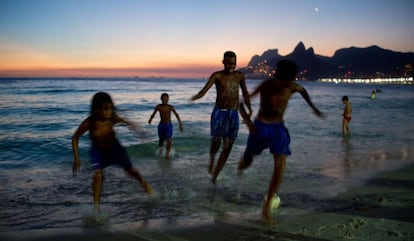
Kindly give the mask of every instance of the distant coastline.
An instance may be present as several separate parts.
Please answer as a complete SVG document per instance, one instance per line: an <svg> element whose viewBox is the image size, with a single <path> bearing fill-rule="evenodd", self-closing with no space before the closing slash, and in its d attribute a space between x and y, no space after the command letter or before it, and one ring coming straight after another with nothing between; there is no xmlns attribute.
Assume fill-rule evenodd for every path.
<svg viewBox="0 0 414 241"><path fill-rule="evenodd" d="M403 78L322 78L317 80L317 82L321 82L336 83L336 84L341 83L345 83L366 84L399 84L410 85L414 84L413 77L409 77L407 78L401 77Z"/></svg>
<svg viewBox="0 0 414 241"><path fill-rule="evenodd" d="M46 80L63 81L67 80L80 81L93 81L97 80L104 81L132 81L155 82L169 82L174 81L181 82L206 81L206 78L178 78L156 77L0 77L0 81L21 81L42 80ZM370 84L393 85L414 85L414 77L402 77L400 78L322 78L315 80L309 80L313 81L326 83L345 84ZM262 78L247 78L248 81L262 81ZM299 79L297 80L304 81Z"/></svg>
<svg viewBox="0 0 414 241"><path fill-rule="evenodd" d="M261 55L256 55L252 57L247 67L240 69L248 78L257 78L264 79L273 76L276 71L277 62L282 59L288 59L297 63L299 68L299 74L298 76L300 80L315 80L328 78L331 79L369 79L408 78L414 76L414 52L403 53L385 49L374 45L365 48L353 47L338 49L332 57L321 56L315 53L312 47L306 49L303 43L299 42L292 53L284 56L280 55L277 49L270 49L266 51Z"/></svg>

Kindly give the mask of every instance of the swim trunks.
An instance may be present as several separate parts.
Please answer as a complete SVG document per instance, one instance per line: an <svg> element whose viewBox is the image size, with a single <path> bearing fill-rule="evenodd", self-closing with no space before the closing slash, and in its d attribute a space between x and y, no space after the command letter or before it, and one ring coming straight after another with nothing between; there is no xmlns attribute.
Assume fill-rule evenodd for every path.
<svg viewBox="0 0 414 241"><path fill-rule="evenodd" d="M234 139L236 138L238 133L239 127L239 117L238 112L237 110L229 109L222 109L215 107L211 115L211 136L214 137L228 137Z"/></svg>
<svg viewBox="0 0 414 241"><path fill-rule="evenodd" d="M349 117L345 117L344 115L344 119L348 121L349 123L351 121L352 117L351 116Z"/></svg>
<svg viewBox="0 0 414 241"><path fill-rule="evenodd" d="M117 141L110 146L106 147L97 147L92 145L90 152L91 156L92 168L93 170L102 169L111 165L117 165L122 167L127 170L131 169L132 165L128 156L126 149Z"/></svg>
<svg viewBox="0 0 414 241"><path fill-rule="evenodd" d="M173 134L173 127L172 123L160 123L158 126L158 135L160 139L171 139Z"/></svg>
<svg viewBox="0 0 414 241"><path fill-rule="evenodd" d="M251 164L254 155L258 155L265 149L269 147L271 154L287 155L291 154L289 147L290 141L290 136L288 131L283 122L279 123L265 123L260 121L256 119L254 123L257 130L257 132L249 135L246 149L244 155L244 160L247 164Z"/></svg>

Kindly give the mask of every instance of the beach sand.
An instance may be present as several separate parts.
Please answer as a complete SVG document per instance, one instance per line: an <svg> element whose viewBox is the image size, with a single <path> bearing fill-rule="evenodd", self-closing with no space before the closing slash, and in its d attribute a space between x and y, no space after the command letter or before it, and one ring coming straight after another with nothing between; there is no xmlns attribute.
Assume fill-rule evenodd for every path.
<svg viewBox="0 0 414 241"><path fill-rule="evenodd" d="M324 203L323 207L311 209L297 205L284 207L282 201L282 206L274 212L274 217L277 222L276 226L268 227L260 218L260 206L255 213L229 212L214 216L201 214L196 216L141 221L133 223L111 224L100 226L91 225L77 228L49 229L32 230L0 233L0 240L6 241L31 240L29 241L104 240L112 241L117 240L127 241L140 240L151 241L158 240L182 241L186 240L197 241L252 241L259 240L263 241L272 240L308 240L312 241L331 240L373 240L377 241L408 240L414 240L414 164L399 169L382 173L378 175L361 185L353 187Z"/></svg>

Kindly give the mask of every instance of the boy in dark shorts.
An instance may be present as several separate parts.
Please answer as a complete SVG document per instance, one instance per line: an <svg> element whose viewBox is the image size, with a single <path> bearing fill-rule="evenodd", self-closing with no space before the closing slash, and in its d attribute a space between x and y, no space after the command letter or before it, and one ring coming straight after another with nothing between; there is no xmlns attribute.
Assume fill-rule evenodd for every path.
<svg viewBox="0 0 414 241"><path fill-rule="evenodd" d="M275 77L265 81L259 85L251 95L252 97L260 93L260 109L253 124L242 106L241 113L250 131L245 152L239 163L238 168L240 173L251 165L254 156L259 155L264 149L269 148L274 158L274 169L272 177L270 181L268 191L262 211L263 216L268 224L271 224L270 210L270 206L275 193L279 190L286 164L286 156L291 154L289 147L290 141L289 133L284 125L283 116L290 98L294 93L299 92L318 117L323 117L322 113L313 105L305 89L301 86L294 82L297 72L297 67L294 62L287 60L283 60L278 63Z"/></svg>
<svg viewBox="0 0 414 241"><path fill-rule="evenodd" d="M91 149L91 153L93 174L92 183L94 206L96 211L99 211L100 199L102 189L103 177L103 169L110 165L117 165L123 168L127 174L137 180L149 195L153 192L152 188L146 182L137 169L133 168L125 148L121 146L121 145L117 139L113 127L117 124L125 124L131 126L136 132L139 129L132 123L118 116L114 110L115 108L112 100L109 94L102 92L98 92L92 97L91 114L80 125L72 137L72 146L74 158L73 167L73 172L76 173L80 167L80 162L78 148L78 140L85 132L89 131L92 144Z"/></svg>
<svg viewBox="0 0 414 241"><path fill-rule="evenodd" d="M150 124L155 115L157 111L160 113L160 121L158 127L159 144L159 148L161 149L165 140L167 141L167 148L165 153L165 157L167 160L170 159L170 152L172 144L173 126L171 122L171 111L175 115L179 123L179 128L182 133L183 129L182 123L178 114L173 106L168 104L169 99L169 95L166 93L162 93L161 98L162 104L157 105L154 110L148 122Z"/></svg>

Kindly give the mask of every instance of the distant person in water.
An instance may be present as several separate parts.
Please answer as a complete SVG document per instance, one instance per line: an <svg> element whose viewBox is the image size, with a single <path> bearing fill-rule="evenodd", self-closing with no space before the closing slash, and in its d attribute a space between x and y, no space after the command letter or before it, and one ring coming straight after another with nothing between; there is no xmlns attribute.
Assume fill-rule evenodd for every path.
<svg viewBox="0 0 414 241"><path fill-rule="evenodd" d="M376 94L374 90L371 92L371 97L370 95L372 101L373 100L376 98Z"/></svg>
<svg viewBox="0 0 414 241"><path fill-rule="evenodd" d="M287 60L278 61L276 73L274 77L263 82L252 92L250 98L260 93L260 106L257 117L253 123L244 112L244 108L241 104L241 114L248 126L250 131L245 152L238 165L239 175L252 164L254 156L258 155L265 149L269 148L274 157L274 169L272 177L269 184L269 187L262 210L263 216L268 224L271 224L270 210L272 201L281 184L283 175L286 165L286 156L291 154L289 147L290 141L290 136L288 131L284 124L283 116L291 97L294 93L299 92L318 117L323 117L323 115L313 104L306 90L301 86L294 82L297 74L297 66L294 62Z"/></svg>
<svg viewBox="0 0 414 241"><path fill-rule="evenodd" d="M164 141L167 141L167 146L165 154L165 157L167 160L170 159L170 153L172 144L173 126L171 122L171 111L175 115L179 123L179 129L182 133L183 129L181 120L178 114L173 106L168 104L169 99L169 95L167 93L163 93L161 96L162 103L157 105L154 110L148 121L150 125L156 113L159 112L160 116L160 121L158 125L158 130L159 142L160 154L163 146Z"/></svg>
<svg viewBox="0 0 414 241"><path fill-rule="evenodd" d="M344 103L344 108L342 116L343 116L342 127L342 131L343 137L350 136L351 136L351 132L349 126L349 122L351 121L352 117L352 106L349 100L348 96L343 96L342 99L343 105Z"/></svg>
<svg viewBox="0 0 414 241"><path fill-rule="evenodd" d="M94 95L92 99L90 116L85 119L80 125L72 137L72 146L74 158L73 167L74 174L80 169L80 161L78 149L78 138L88 131L92 144L90 152L93 172L92 184L94 205L96 211L99 211L100 201L103 179L103 169L111 165L117 165L123 168L127 174L137 180L149 195L153 192L152 188L146 182L137 169L133 168L126 150L119 142L116 137L113 127L117 124L125 124L129 126L138 133L138 128L135 124L120 117L116 114L114 104L109 94L103 92L99 92Z"/></svg>
<svg viewBox="0 0 414 241"><path fill-rule="evenodd" d="M211 179L214 184L216 183L216 179L226 162L228 158L239 129L239 118L238 114L239 102L239 90L241 90L244 100L249 110L249 114L251 114L251 108L249 96L245 81L245 77L243 73L235 70L236 66L236 54L231 51L226 51L222 61L225 69L213 73L203 88L195 95L190 99L193 101L202 98L213 85L215 85L217 94L214 108L211 117L211 135L210 158L210 162L208 168L208 172L213 175ZM214 161L216 154L220 148L222 140L224 143L216 166L214 166Z"/></svg>

